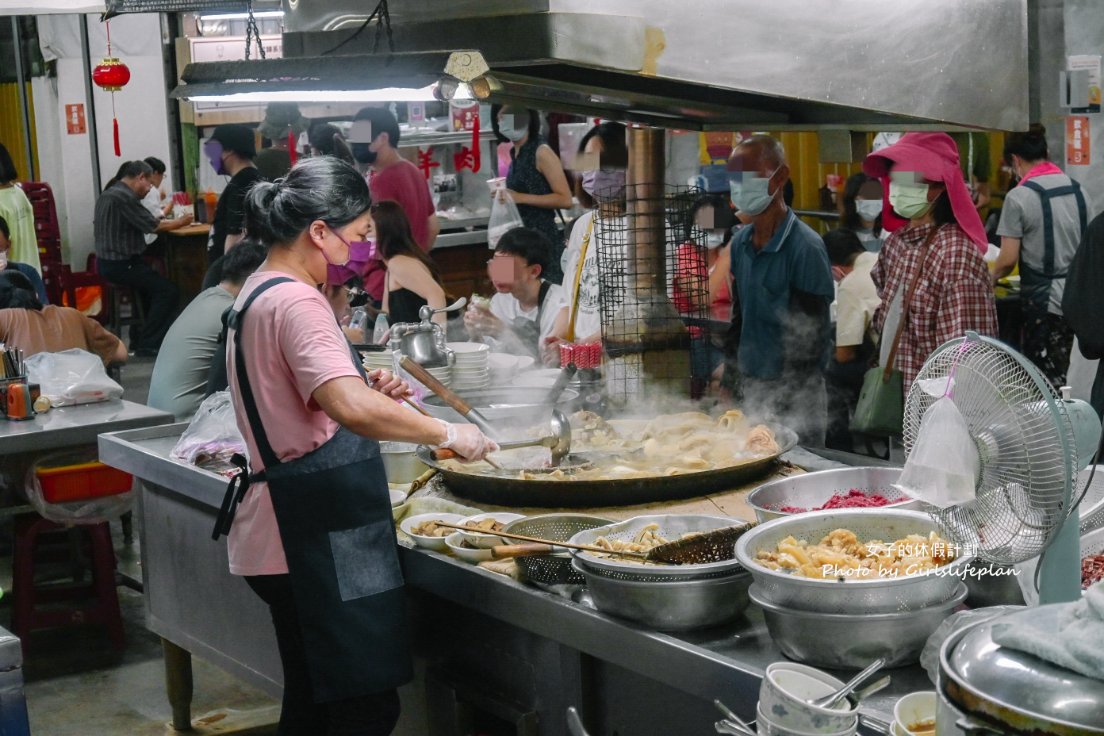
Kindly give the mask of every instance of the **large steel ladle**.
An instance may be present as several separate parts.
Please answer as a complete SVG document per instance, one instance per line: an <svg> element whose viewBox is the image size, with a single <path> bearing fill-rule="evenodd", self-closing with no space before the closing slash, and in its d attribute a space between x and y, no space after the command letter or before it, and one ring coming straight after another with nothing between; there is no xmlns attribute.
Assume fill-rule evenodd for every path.
<svg viewBox="0 0 1104 736"><path fill-rule="evenodd" d="M558 467L569 454L571 449L571 427L568 419L561 411L553 409L550 424L550 434L539 438L505 442L498 442L500 451L528 447L542 446L547 447L551 450L551 462L553 467ZM434 451L434 458L438 460L450 459L456 457L455 453L448 449Z"/></svg>

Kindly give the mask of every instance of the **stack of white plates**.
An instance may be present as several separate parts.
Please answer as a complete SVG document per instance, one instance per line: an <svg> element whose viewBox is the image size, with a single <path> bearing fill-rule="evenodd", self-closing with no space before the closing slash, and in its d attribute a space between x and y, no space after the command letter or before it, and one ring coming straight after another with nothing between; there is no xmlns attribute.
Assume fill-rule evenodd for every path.
<svg viewBox="0 0 1104 736"><path fill-rule="evenodd" d="M368 372L378 369L393 370L393 351L386 349L381 351L361 351L364 367Z"/></svg>
<svg viewBox="0 0 1104 736"><path fill-rule="evenodd" d="M456 390L477 389L485 388L490 385L489 346L483 343L469 342L449 342L448 347L453 351L455 360L452 370L452 381L451 388Z"/></svg>
<svg viewBox="0 0 1104 736"><path fill-rule="evenodd" d="M444 366L442 367L426 368L427 371L443 385L451 387L453 379L452 370L449 366Z"/></svg>

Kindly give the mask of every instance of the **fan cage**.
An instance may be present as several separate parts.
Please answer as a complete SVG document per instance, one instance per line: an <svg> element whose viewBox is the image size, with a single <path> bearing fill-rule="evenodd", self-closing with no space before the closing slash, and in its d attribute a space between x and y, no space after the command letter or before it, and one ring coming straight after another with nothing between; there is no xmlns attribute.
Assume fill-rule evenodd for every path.
<svg viewBox="0 0 1104 736"><path fill-rule="evenodd" d="M946 508L926 507L946 538L953 540L963 554L975 554L987 561L1008 566L1041 555L1070 513L1074 470L1079 466L1072 425L1051 385L1028 363L995 341L972 337L948 342L931 355L908 392L904 420L905 457L912 453L925 413L946 392L953 375L952 400L963 415L979 453L981 472L974 501Z"/></svg>

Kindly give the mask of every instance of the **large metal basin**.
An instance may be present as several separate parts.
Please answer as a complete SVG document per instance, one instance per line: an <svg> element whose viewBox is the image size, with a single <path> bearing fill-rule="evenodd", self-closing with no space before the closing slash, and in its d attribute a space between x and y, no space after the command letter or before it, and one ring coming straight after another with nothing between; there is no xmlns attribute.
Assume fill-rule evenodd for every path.
<svg viewBox="0 0 1104 736"><path fill-rule="evenodd" d="M764 522L792 514L780 510L788 506L810 509L824 505L837 493L846 493L852 490L859 490L869 495L880 494L892 501L901 500L883 508L896 508L919 509L922 503L906 496L893 486L899 478L903 468L895 467L851 467L827 470L791 476L766 483L751 492L746 500L755 512L758 522Z"/></svg>
<svg viewBox="0 0 1104 736"><path fill-rule="evenodd" d="M812 512L784 517L763 524L747 532L736 542L737 559L754 577L762 598L776 605L799 610L832 613L888 613L925 608L947 600L956 594L963 573L973 562L973 555L960 555L954 562L939 568L937 572L891 578L856 578L824 579L808 578L770 569L758 563L755 558L759 550L772 550L787 536L815 543L836 529L849 529L863 542L878 540L887 544L911 534L927 535L937 529L936 523L924 512L881 508Z"/></svg>

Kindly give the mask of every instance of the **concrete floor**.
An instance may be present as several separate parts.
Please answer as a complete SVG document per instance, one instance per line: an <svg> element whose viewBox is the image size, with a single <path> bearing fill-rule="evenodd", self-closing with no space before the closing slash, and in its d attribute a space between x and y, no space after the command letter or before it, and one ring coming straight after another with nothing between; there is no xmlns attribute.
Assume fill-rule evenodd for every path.
<svg viewBox="0 0 1104 736"><path fill-rule="evenodd" d="M160 639L144 628L144 602L141 594L124 587L118 587L127 640L124 652L115 652L102 628L89 626L34 632L23 668L31 727L33 736L150 736L176 732L168 726L172 714L165 693ZM201 726L195 733L274 734L280 706L271 697L194 657L193 721ZM126 399L145 403L153 359L132 358L122 373ZM137 537L131 546L124 545L118 523L113 525L120 572L141 580ZM0 563L0 587L7 592L11 587L10 543L3 544L6 561ZM10 626L10 596L0 599L0 625ZM202 601L180 602L184 605L202 605Z"/></svg>

